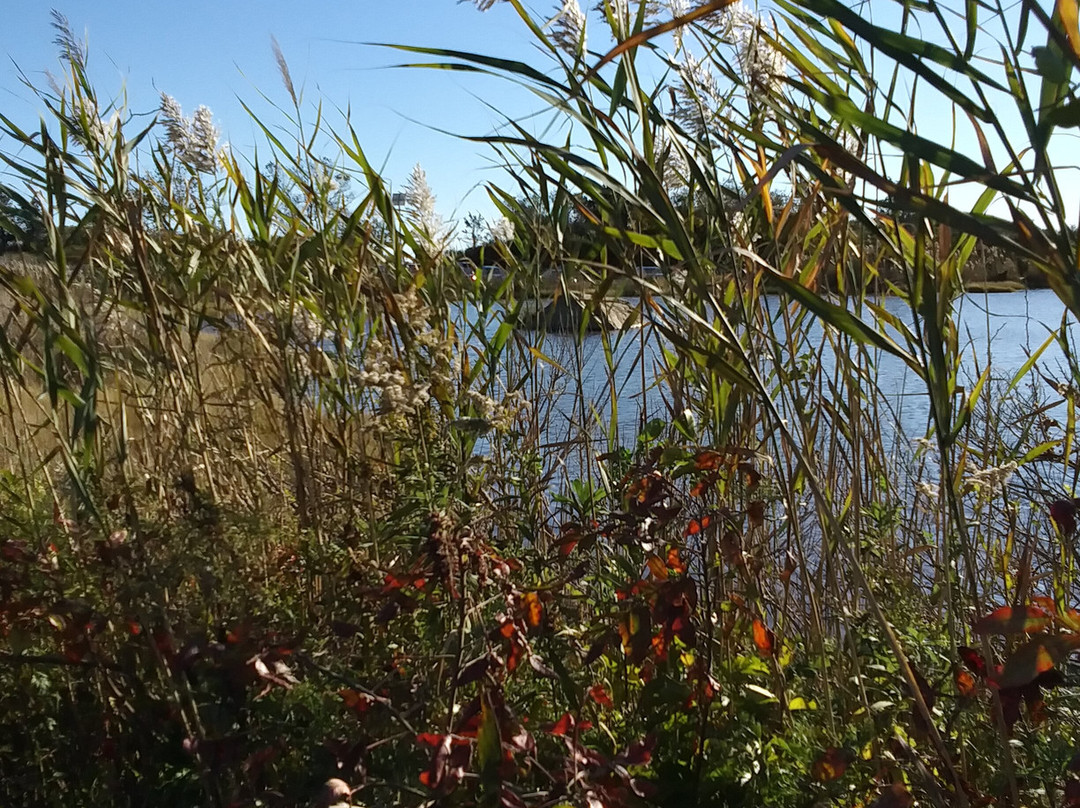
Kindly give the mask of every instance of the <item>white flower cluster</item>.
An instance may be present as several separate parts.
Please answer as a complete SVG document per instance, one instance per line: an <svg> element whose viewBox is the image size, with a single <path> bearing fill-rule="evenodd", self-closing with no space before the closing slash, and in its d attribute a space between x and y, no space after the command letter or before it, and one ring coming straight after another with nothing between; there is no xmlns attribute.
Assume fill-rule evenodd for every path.
<svg viewBox="0 0 1080 808"><path fill-rule="evenodd" d="M990 494L1005 487L1008 482L1017 470L1018 464L1014 461L1010 461L1000 466L987 468L976 471L965 480L965 489Z"/></svg>
<svg viewBox="0 0 1080 808"><path fill-rule="evenodd" d="M365 369L359 374L359 380L364 386L379 390L381 407L386 415L406 415L414 413L426 406L430 398L430 384L414 385L388 344L376 336L370 340L364 360Z"/></svg>
<svg viewBox="0 0 1080 808"><path fill-rule="evenodd" d="M427 409L433 398L444 405L454 405L462 415L482 419L494 430L504 432L511 430L520 415L531 407L521 391L513 391L499 401L474 390L461 390L461 354L454 338L438 327L432 327L433 314L413 288L393 296L396 306L409 332L406 351L398 350L391 340L376 335L371 338L363 358L363 369L358 375L359 381L378 396L381 419L377 423L381 430L400 432L409 428L407 417Z"/></svg>
<svg viewBox="0 0 1080 808"><path fill-rule="evenodd" d="M454 342L440 331L431 327L431 313L414 288L393 296L403 321L410 330L410 350L407 355L397 351L391 342L379 336L372 336L363 360L364 370L357 375L361 383L378 393L383 419L379 425L387 429L407 428L406 416L417 413L428 406L434 390L449 390L454 376L452 362Z"/></svg>
<svg viewBox="0 0 1080 808"><path fill-rule="evenodd" d="M175 98L163 93L159 113L159 117L166 130L168 146L177 159L194 173L215 173L219 162L218 140L221 132L214 125L212 111L205 106L199 105L191 119L184 117L181 107Z"/></svg>
<svg viewBox="0 0 1080 808"><path fill-rule="evenodd" d="M577 0L563 0L561 7L552 21L552 37L558 46L572 56L585 52L586 44L586 17Z"/></svg>
<svg viewBox="0 0 1080 808"><path fill-rule="evenodd" d="M738 64L744 80L754 88L773 88L787 75L788 63L786 56L776 47L766 21L740 1L729 6L717 17L720 33L731 41L735 47ZM775 21L771 27L775 30Z"/></svg>
<svg viewBox="0 0 1080 808"><path fill-rule="evenodd" d="M418 162L414 167L403 188L404 200L404 212L413 225L418 229L418 234L424 243L425 247L433 253L440 252L446 248L449 242L450 232L436 208L436 198L428 183L424 169Z"/></svg>
<svg viewBox="0 0 1080 808"><path fill-rule="evenodd" d="M716 82L715 76L709 68L701 63L690 52L685 52L678 68L680 82L675 91L675 105L673 116L676 122L686 131L694 137L700 139L706 134L712 121L723 102L722 95Z"/></svg>
<svg viewBox="0 0 1080 808"><path fill-rule="evenodd" d="M86 148L91 149L95 147L103 151L111 151L113 140L119 133L121 124L120 110L114 110L107 120L103 120L100 112L94 99L83 97L79 114L76 118L77 128Z"/></svg>
<svg viewBox="0 0 1080 808"><path fill-rule="evenodd" d="M937 504L940 494L940 489L938 485L925 481L921 481L915 485L916 492L933 504Z"/></svg>
<svg viewBox="0 0 1080 808"><path fill-rule="evenodd" d="M521 391L514 391L505 396L501 402L495 400L477 391L469 390L464 395L466 403L475 411L476 416L489 423L494 430L501 432L507 432L512 428L518 416L530 408L530 402L526 399Z"/></svg>
<svg viewBox="0 0 1080 808"><path fill-rule="evenodd" d="M508 219L504 217L500 217L489 225L489 232L492 240L496 242L509 243L514 239L515 231L514 224Z"/></svg>

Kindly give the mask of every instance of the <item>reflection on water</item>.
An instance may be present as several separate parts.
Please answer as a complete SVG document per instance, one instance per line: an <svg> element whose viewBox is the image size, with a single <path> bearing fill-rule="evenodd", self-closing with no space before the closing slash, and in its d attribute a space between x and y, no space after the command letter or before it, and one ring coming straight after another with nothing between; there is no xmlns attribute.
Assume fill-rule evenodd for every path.
<svg viewBox="0 0 1080 808"><path fill-rule="evenodd" d="M582 338L566 334L527 335L533 346L561 370L541 361L533 364L528 392L538 406L551 411L545 430L546 442L553 446L586 432L602 442L593 451L604 451L609 442L628 446L650 418L671 418L670 395L659 379L663 338L649 327L607 337L591 332ZM1062 321L1064 306L1050 289L1010 293L964 295L956 304L961 363L959 383L969 388L989 365L991 383L1001 385L1010 380ZM875 358L880 411L891 414L890 420L880 422L884 447L906 456L912 441L928 433L929 406L924 384L903 361L881 352ZM1061 348L1054 342L1042 354L1038 366L1051 378L1067 380ZM491 312L482 327L476 309L468 308L458 312L462 324L469 323L491 337L501 322L500 314ZM881 302L885 310L910 328L914 320L904 300L888 297ZM828 374L835 366L835 358L828 348L811 358ZM806 346L820 346L821 326L814 323ZM578 462L568 457L566 472L570 477L580 470ZM1036 379L1044 398L1053 395L1046 381ZM769 310L778 311L779 298L768 298ZM500 371L505 382L508 371Z"/></svg>

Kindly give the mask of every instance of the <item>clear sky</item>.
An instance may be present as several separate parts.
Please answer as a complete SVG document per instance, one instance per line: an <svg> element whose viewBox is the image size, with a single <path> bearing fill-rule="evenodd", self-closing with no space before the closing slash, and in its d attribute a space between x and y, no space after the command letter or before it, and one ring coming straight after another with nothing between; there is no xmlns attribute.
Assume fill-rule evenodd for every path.
<svg viewBox="0 0 1080 808"><path fill-rule="evenodd" d="M351 108L351 121L370 160L385 165L384 176L396 185L404 181L416 161L423 165L443 216L459 216L475 209L489 215L494 211L480 185L500 178L489 149L433 131L434 126L466 134L488 134L502 121L501 114L523 117L543 105L532 95L503 81L444 71L392 69L395 64L423 58L361 43L372 42L435 46L533 60L537 49L510 4L498 4L483 14L473 4L442 0L418 0L342 2L265 0L255 3L203 0L169 3L152 0L56 0L56 9L67 17L76 33L88 39L90 70L102 99L126 89L133 111L154 112L161 91L176 97L188 116L201 103L211 108L226 140L243 152L262 139L238 99L242 99L267 121L284 122L260 93L287 109L291 104L272 55L271 36L276 38L287 60L297 90L303 88L310 119L320 99L332 124L342 121L336 109ZM45 70L60 73L48 1L4 0L0 36L0 109L23 125L35 126L39 105L20 80L20 69L35 85L46 86Z"/></svg>
<svg viewBox="0 0 1080 808"><path fill-rule="evenodd" d="M495 212L481 186L489 181L507 185L490 149L438 132L439 128L470 135L488 135L507 118L525 119L535 131L551 120L550 114L528 118L545 104L524 89L505 81L459 72L393 68L396 64L425 58L362 43L379 42L450 48L550 65L509 3L497 3L483 13L471 2L448 0L360 0L348 3L308 0L304 3L267 0L257 3L202 0L174 3L151 0L54 0L77 34L86 34L94 83L102 98L126 91L133 111L153 113L162 91L175 97L188 115L201 103L211 108L225 139L243 155L263 139L239 100L245 100L266 123L285 123L269 101L290 107L271 48L271 36L278 40L298 89L303 88L308 120L320 100L331 124L340 125L340 110L351 109L351 121L368 156L398 188L416 162L422 163L444 218L458 218L475 209L491 217ZM0 30L0 53L9 58L0 64L0 110L26 126L36 125L38 104L20 79L20 69L35 85L46 86L45 70L59 71L49 3L38 0L4 0ZM948 106L924 100L919 115L921 133L948 143L954 120ZM1058 133L1055 152L1071 164L1078 142L1073 129ZM962 150L977 158L980 154L963 116L957 126ZM1007 102L1000 111L1012 132L1022 134L1018 118ZM533 0L535 18L549 17L556 0ZM998 58L993 41L985 41L976 58ZM1075 174L1065 187L1072 206L1079 195ZM958 189L952 200L965 205L957 196L975 197L973 189ZM890 3L881 12L896 13Z"/></svg>

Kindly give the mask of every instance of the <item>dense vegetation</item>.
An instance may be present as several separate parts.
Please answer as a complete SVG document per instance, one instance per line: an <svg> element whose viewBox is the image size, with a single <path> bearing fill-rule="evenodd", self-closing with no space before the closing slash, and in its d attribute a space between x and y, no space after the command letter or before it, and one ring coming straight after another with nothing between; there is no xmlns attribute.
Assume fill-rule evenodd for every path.
<svg viewBox="0 0 1080 808"><path fill-rule="evenodd" d="M486 138L518 184L489 190L514 232L496 245L511 273L500 285L467 280L421 207L399 212L353 130L314 131L279 54L296 141L265 125L270 163L220 151L208 111L186 118L168 97L150 129L89 84L83 47L57 18L65 77L39 95L46 121L31 133L7 119L2 226L14 251L0 255L0 804L251 805L732 806L1080 805L1076 509L1077 356L1067 326L1080 311L1077 241L1055 153L1056 130L1077 123L1072 69L1080 64L1076 0L1058 0L1052 17L1037 3L889 4L895 23L881 28L837 0L781 1L763 18L719 0L658 23L649 4L604 3L586 25L570 2L549 30L510 0L552 61L546 70L469 54L422 51L419 58L497 74L528 88L574 128L543 142L521 128ZM956 327L965 270L978 241L1037 268L1070 312L1026 365L1002 378L982 356L974 380L960 374L966 338ZM615 282L634 284L637 309L624 331L556 339L515 326L549 266L589 279L586 308ZM926 432L901 441L877 374L885 358L903 363L925 392ZM975 154L916 130L914 91L965 114ZM872 295L885 264L902 269L907 319L894 316ZM628 429L622 408L655 389L664 403ZM645 253L681 271L660 285L634 272ZM589 231L589 253L563 243L569 223ZM976 188L971 210L949 202L956 184ZM587 362L608 370L598 387L583 375ZM1062 364L1039 361L1056 342Z"/></svg>

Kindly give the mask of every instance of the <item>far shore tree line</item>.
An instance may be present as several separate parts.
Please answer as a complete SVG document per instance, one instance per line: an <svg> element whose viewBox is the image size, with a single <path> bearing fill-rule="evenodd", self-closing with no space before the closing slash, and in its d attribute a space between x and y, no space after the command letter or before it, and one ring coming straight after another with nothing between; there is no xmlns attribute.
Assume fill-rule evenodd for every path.
<svg viewBox="0 0 1080 808"><path fill-rule="evenodd" d="M554 256L544 254L546 240L534 235L556 229L563 234L560 262L575 261L584 266L609 266L623 270L655 265L678 271L680 262L651 250L635 246L620 234L633 232L648 236L662 236L637 220L612 193L604 206L592 201L552 205L526 195L515 199L512 222L506 218L488 219L475 210L465 215L459 225L437 213L436 198L418 162L395 198L401 213L425 235L433 252L440 253L461 266L509 268L514 265L561 269ZM760 193L740 191L731 183L726 188L729 194L733 227L745 228L749 243L767 259L770 245L785 227L797 226L799 201L783 191L770 189L767 206ZM48 247L48 229L36 204L11 185L0 183L0 253L44 254ZM1002 291L1047 287L1045 276L1029 264L994 247L978 244L966 268L966 281L978 287ZM869 283L872 292L888 292L891 286L905 288L905 274L902 262L895 256L882 254L876 264L878 276ZM332 160L324 160L325 173L337 206L345 209L356 200L349 173L336 169ZM310 203L302 188L293 186L279 166L267 164L265 173L281 182L290 198L299 208ZM836 272L815 282L833 291L843 291L845 270L838 264ZM908 214L898 214L895 222L909 231L926 224ZM951 248L951 237L946 228L933 232L940 252ZM723 256L705 256L714 261L720 275L732 262ZM610 237L598 236L597 221L616 229ZM689 208L690 193L684 189L674 197ZM887 201L879 207L879 216L892 217ZM710 226L703 216L698 218L702 230ZM854 220L849 225L858 232L861 224Z"/></svg>

